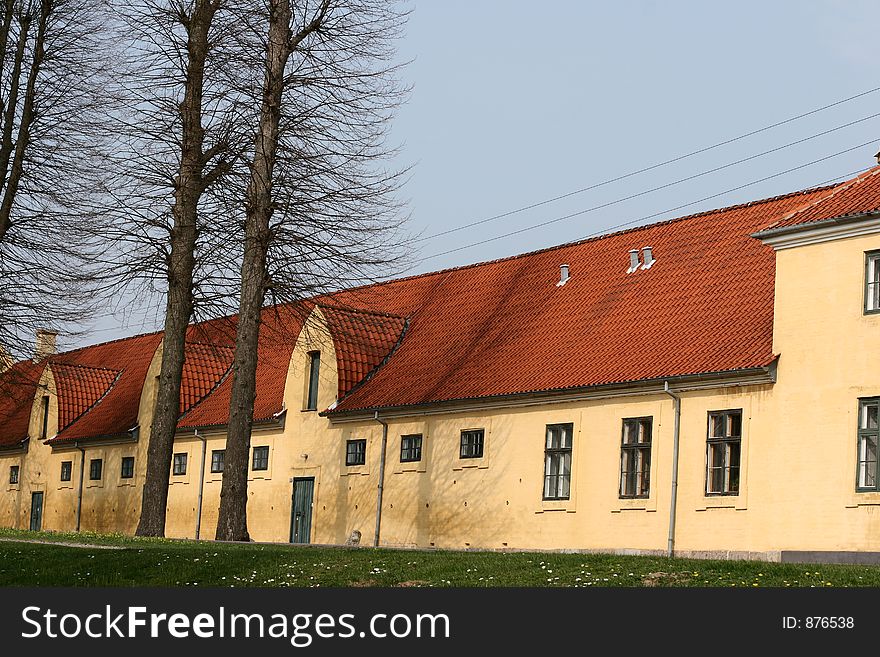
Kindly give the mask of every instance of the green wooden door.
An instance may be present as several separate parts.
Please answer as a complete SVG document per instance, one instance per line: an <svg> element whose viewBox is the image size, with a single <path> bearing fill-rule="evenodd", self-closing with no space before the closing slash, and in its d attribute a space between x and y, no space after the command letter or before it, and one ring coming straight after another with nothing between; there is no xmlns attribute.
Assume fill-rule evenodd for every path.
<svg viewBox="0 0 880 657"><path fill-rule="evenodd" d="M310 543L314 486L314 478L294 478L290 540L291 543Z"/></svg>

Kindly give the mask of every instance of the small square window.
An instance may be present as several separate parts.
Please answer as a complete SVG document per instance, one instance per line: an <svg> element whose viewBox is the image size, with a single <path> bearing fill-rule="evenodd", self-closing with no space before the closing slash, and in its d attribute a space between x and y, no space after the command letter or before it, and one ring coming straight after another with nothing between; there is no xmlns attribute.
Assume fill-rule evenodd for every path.
<svg viewBox="0 0 880 657"><path fill-rule="evenodd" d="M346 444L346 465L348 466L365 465L366 446L366 439L357 439L355 440L348 440Z"/></svg>
<svg viewBox="0 0 880 657"><path fill-rule="evenodd" d="M222 473L224 469L225 461L225 450L213 450L211 458L211 473Z"/></svg>
<svg viewBox="0 0 880 657"><path fill-rule="evenodd" d="M61 467L60 480L63 482L67 482L71 481L72 475L72 461L61 461Z"/></svg>
<svg viewBox="0 0 880 657"><path fill-rule="evenodd" d="M187 470L188 453L178 453L173 455L173 475L178 476L185 475Z"/></svg>
<svg viewBox="0 0 880 657"><path fill-rule="evenodd" d="M15 465L10 467L9 476L9 484L19 484L19 472L20 466Z"/></svg>
<svg viewBox="0 0 880 657"><path fill-rule="evenodd" d="M866 270L865 293L865 313L880 313L880 251L875 251L866 253Z"/></svg>
<svg viewBox="0 0 880 657"><path fill-rule="evenodd" d="M102 479L103 459L90 459L90 468L89 473L90 480L96 481Z"/></svg>
<svg viewBox="0 0 880 657"><path fill-rule="evenodd" d="M252 471L264 471L268 470L269 456L269 447L267 446L253 447L252 466Z"/></svg>
<svg viewBox="0 0 880 657"><path fill-rule="evenodd" d="M121 463L121 475L120 475L122 479L129 479L133 478L134 474L134 466L135 460L133 456L129 456L127 457L123 457Z"/></svg>
<svg viewBox="0 0 880 657"><path fill-rule="evenodd" d="M484 429L473 429L471 430L464 430L461 432L460 455L460 459L477 458L482 458L484 454Z"/></svg>
<svg viewBox="0 0 880 657"><path fill-rule="evenodd" d="M400 462L417 462L421 461L422 449L422 434L408 435L401 436L401 449Z"/></svg>

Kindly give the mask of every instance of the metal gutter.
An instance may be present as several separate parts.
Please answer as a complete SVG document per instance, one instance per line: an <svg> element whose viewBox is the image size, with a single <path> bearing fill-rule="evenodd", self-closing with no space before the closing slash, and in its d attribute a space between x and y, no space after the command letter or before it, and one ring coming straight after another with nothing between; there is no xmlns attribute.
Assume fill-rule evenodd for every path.
<svg viewBox="0 0 880 657"><path fill-rule="evenodd" d="M812 229L818 229L830 226L843 225L860 221L866 219L870 219L878 216L878 209L874 210L828 218L811 222L790 225L774 228L770 228L755 232L749 236L760 240L802 232Z"/></svg>
<svg viewBox="0 0 880 657"><path fill-rule="evenodd" d="M374 414L380 411L386 419L509 408L519 408L540 405L609 399L623 397L665 394L665 384L676 384L677 392L727 387L772 384L776 382L777 357L769 366L722 372L702 373L614 384L524 393L516 393L479 398L470 398L427 403L343 411L324 411L319 414L334 423L356 422L374 419Z"/></svg>
<svg viewBox="0 0 880 657"><path fill-rule="evenodd" d="M200 529L202 516L203 498L204 478L205 472L206 456L207 440L204 435L200 435L197 428L194 433L195 437L201 441L202 447L198 496L195 535L195 540L200 540Z"/></svg>
<svg viewBox="0 0 880 657"><path fill-rule="evenodd" d="M376 517L374 541L374 547L378 547L380 542L381 519L384 488L384 478L386 462L386 457L388 430L388 424L379 418L379 413L377 410L374 415L374 420L382 425L383 429L380 459L379 479L378 484Z"/></svg>
<svg viewBox="0 0 880 657"><path fill-rule="evenodd" d="M674 422L672 468L670 508L667 547L667 556L671 559L674 555L675 531L676 522L677 500L679 454L681 407L681 397L673 393L670 388L667 381L664 386L664 392L673 399L674 407Z"/></svg>
<svg viewBox="0 0 880 657"><path fill-rule="evenodd" d="M81 526L81 517L83 498L84 475L85 459L85 448L81 447L78 441L75 444L75 448L79 450L81 454L79 479L77 508L76 517L76 532L80 532Z"/></svg>

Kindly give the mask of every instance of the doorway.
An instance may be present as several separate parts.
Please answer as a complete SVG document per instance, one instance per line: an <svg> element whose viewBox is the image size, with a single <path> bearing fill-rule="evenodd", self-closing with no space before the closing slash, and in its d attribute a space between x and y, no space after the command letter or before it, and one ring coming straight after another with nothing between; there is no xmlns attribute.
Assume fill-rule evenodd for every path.
<svg viewBox="0 0 880 657"><path fill-rule="evenodd" d="M310 543L314 486L315 477L305 477L301 478L294 478L293 485L290 543L306 544Z"/></svg>
<svg viewBox="0 0 880 657"><path fill-rule="evenodd" d="M30 521L30 531L40 531L42 524L43 502L44 493L42 491L38 492L33 492L32 497Z"/></svg>

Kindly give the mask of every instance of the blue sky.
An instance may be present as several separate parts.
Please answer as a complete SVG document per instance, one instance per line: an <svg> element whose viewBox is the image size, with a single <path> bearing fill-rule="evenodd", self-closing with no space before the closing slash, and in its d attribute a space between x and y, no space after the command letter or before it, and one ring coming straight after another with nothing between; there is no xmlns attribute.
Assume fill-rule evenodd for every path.
<svg viewBox="0 0 880 657"><path fill-rule="evenodd" d="M411 231L424 237L595 184L704 147L880 86L877 50L880 3L868 1L759 2L742 0L735 3L634 0L615 2L463 0L413 0L413 12L400 47L401 60L413 60L403 75L414 91L396 117L390 137L403 146L399 163L415 165L404 192L412 216ZM415 243L416 273L511 255L577 239L627 223L645 223L804 188L868 167L880 145L880 117L859 121L880 111L880 91L806 118L650 172L476 227ZM521 234L444 255L437 254L600 205L770 150L853 121L857 124L724 170ZM123 316L98 318L95 333L77 342L95 342L156 328L155 321ZM729 193L720 193L868 142L856 150Z"/></svg>

